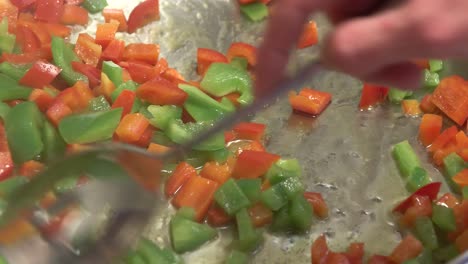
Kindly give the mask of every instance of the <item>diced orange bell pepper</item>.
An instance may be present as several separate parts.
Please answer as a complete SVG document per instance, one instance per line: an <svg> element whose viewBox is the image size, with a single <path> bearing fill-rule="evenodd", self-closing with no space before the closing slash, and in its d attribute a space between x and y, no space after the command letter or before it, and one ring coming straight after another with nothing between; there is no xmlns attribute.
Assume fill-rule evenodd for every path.
<svg viewBox="0 0 468 264"><path fill-rule="evenodd" d="M311 247L311 257L312 255L311 263L313 264L317 264L328 263L327 260L328 256L331 252L328 247L325 235L321 235L314 241Z"/></svg>
<svg viewBox="0 0 468 264"><path fill-rule="evenodd" d="M459 252L464 252L468 251L468 229L467 229L455 240L455 244Z"/></svg>
<svg viewBox="0 0 468 264"><path fill-rule="evenodd" d="M426 196L414 196L412 200L412 206L408 208L400 219L401 226L402 225L407 227L411 227L415 224L414 223L418 217L428 216L428 217L432 215L432 205L430 199Z"/></svg>
<svg viewBox="0 0 468 264"><path fill-rule="evenodd" d="M456 134L455 138L456 146L461 149L468 148L468 137L465 133L465 132L461 130Z"/></svg>
<svg viewBox="0 0 468 264"><path fill-rule="evenodd" d="M169 147L154 143L150 143L147 149L148 152L155 154L163 154L171 150L171 148Z"/></svg>
<svg viewBox="0 0 468 264"><path fill-rule="evenodd" d="M442 196L436 201L436 204L445 206L449 208L453 208L457 205L461 203L460 202L454 195L450 193L447 193Z"/></svg>
<svg viewBox="0 0 468 264"><path fill-rule="evenodd" d="M98 64L100 60L102 53L102 48L100 45L96 44L94 39L89 35L85 33L81 33L78 37L74 50L78 57L86 64L96 67Z"/></svg>
<svg viewBox="0 0 468 264"><path fill-rule="evenodd" d="M187 83L184 78L177 70L172 68L167 68L162 74L161 72L161 77L162 77L167 80L168 80L174 84L176 85L183 84L187 84Z"/></svg>
<svg viewBox="0 0 468 264"><path fill-rule="evenodd" d="M266 127L267 126L263 124L250 122L251 123L245 122L244 122L237 124L233 129L233 130L236 136L236 138L240 139L251 140L261 140L263 137L265 133Z"/></svg>
<svg viewBox="0 0 468 264"><path fill-rule="evenodd" d="M101 24L97 25L96 36L96 40L95 38L96 43L100 45L104 48L108 46L111 41L115 39L115 35L118 29L119 25L115 23L103 23L105 24Z"/></svg>
<svg viewBox="0 0 468 264"><path fill-rule="evenodd" d="M214 194L218 188L219 184L214 181L202 177L196 176L192 176L182 187L178 192L172 201L173 205L178 208L185 207L189 207L194 208L196 214L194 219L200 222L205 218L207 212L213 201Z"/></svg>
<svg viewBox="0 0 468 264"><path fill-rule="evenodd" d="M365 83L363 87L363 88L359 105L359 109L364 110L374 106L377 104L382 103L385 99L388 93L389 89L386 87L378 86L367 83Z"/></svg>
<svg viewBox="0 0 468 264"><path fill-rule="evenodd" d="M148 102L152 104L161 105L183 105L183 104L188 96L186 92L182 90L172 83L160 77L157 77L139 86L136 91L137 97Z"/></svg>
<svg viewBox="0 0 468 264"><path fill-rule="evenodd" d="M102 59L105 61L113 61L114 63L118 63L122 60L124 51L125 49L125 42L121 40L115 39L114 38L104 50L102 53Z"/></svg>
<svg viewBox="0 0 468 264"><path fill-rule="evenodd" d="M453 177L452 180L456 183L461 187L464 188L462 187L468 186L468 169L464 169Z"/></svg>
<svg viewBox="0 0 468 264"><path fill-rule="evenodd" d="M249 208L248 211L253 224L256 228L260 228L272 223L273 217L273 213L271 210L261 203L256 203L256 204Z"/></svg>
<svg viewBox="0 0 468 264"><path fill-rule="evenodd" d="M139 61L146 62L152 65L154 65L158 62L159 52L160 50L158 45L154 44L133 43L126 46L123 56L125 60L134 60Z"/></svg>
<svg viewBox="0 0 468 264"><path fill-rule="evenodd" d="M44 27L49 34L51 36L55 36L63 38L69 37L71 33L71 28L67 26L55 23L42 23L41 26Z"/></svg>
<svg viewBox="0 0 468 264"><path fill-rule="evenodd" d="M212 63L217 62L227 63L228 59L221 53L217 51L209 49L203 48L198 48L197 53L197 73L202 76L204 75L206 71Z"/></svg>
<svg viewBox="0 0 468 264"><path fill-rule="evenodd" d="M115 132L119 138L120 141L127 143L131 143L135 142L139 140L141 136L149 126L149 122L142 114L138 113L134 113L132 114L128 114L124 116L120 123Z"/></svg>
<svg viewBox="0 0 468 264"><path fill-rule="evenodd" d="M134 145L143 148L148 148L151 142L154 130L151 126L148 126L144 132L137 141L132 143Z"/></svg>
<svg viewBox="0 0 468 264"><path fill-rule="evenodd" d="M0 229L0 244L5 245L11 245L19 241L36 233L36 232L35 228L24 219L17 219Z"/></svg>
<svg viewBox="0 0 468 264"><path fill-rule="evenodd" d="M235 178L257 178L265 174L275 162L279 160L280 156L266 152L245 150L239 155L234 167L232 176Z"/></svg>
<svg viewBox="0 0 468 264"><path fill-rule="evenodd" d="M303 88L298 95L291 93L289 97L289 101L291 105L294 110L302 112L313 115L318 115L330 104L332 95L329 93L308 88Z"/></svg>
<svg viewBox="0 0 468 264"><path fill-rule="evenodd" d="M73 107L71 108L75 111L82 111L87 109L89 104L89 101L94 97L92 91L89 87L88 84L82 81L77 81L74 86L66 90L73 90L76 97L71 100L74 100L76 104L77 102L78 108L79 109L73 109ZM57 95L60 99L61 94ZM71 107L71 104L68 105Z"/></svg>
<svg viewBox="0 0 468 264"><path fill-rule="evenodd" d="M321 194L319 193L310 192L306 192L305 191L304 196L309 203L310 203L313 208L315 215L316 215L321 218L326 218L328 215L328 207L325 202Z"/></svg>
<svg viewBox="0 0 468 264"><path fill-rule="evenodd" d="M28 99L30 101L35 102L38 107L41 111L42 112L46 112L53 103L54 101L54 97L53 97L42 89L34 89L31 93Z"/></svg>
<svg viewBox="0 0 468 264"><path fill-rule="evenodd" d="M4 126L2 122L0 122L0 181L6 179L12 175L14 168L14 164L12 159L11 152L9 147L5 130Z"/></svg>
<svg viewBox="0 0 468 264"><path fill-rule="evenodd" d="M73 113L72 109L63 102L64 101L59 100L55 100L48 110L46 111L46 115L51 122L57 127L61 119Z"/></svg>
<svg viewBox="0 0 468 264"><path fill-rule="evenodd" d="M156 73L160 75L166 71L167 71L169 67L168 64L167 60L163 58L160 58L155 66L155 69Z"/></svg>
<svg viewBox="0 0 468 264"><path fill-rule="evenodd" d="M105 73L101 73L101 84L97 87L96 87L94 92L96 96L101 95L103 95L109 101L111 101L111 95L114 90L115 90L115 86L111 80L109 79Z"/></svg>
<svg viewBox="0 0 468 264"><path fill-rule="evenodd" d="M461 149L457 151L457 154L461 157L466 161L468 161L468 148L464 148L466 149Z"/></svg>
<svg viewBox="0 0 468 264"><path fill-rule="evenodd" d="M189 164L185 162L180 162L182 163L179 163L174 171L171 175L166 182L165 189L165 193L167 197L170 197L177 193L178 190L192 177L198 177L198 175L194 167Z"/></svg>
<svg viewBox="0 0 468 264"><path fill-rule="evenodd" d="M364 253L364 243L351 243L347 250L344 254L348 260L348 263L351 264L359 264L363 263Z"/></svg>
<svg viewBox="0 0 468 264"><path fill-rule="evenodd" d="M223 184L231 177L232 171L228 164L219 164L216 162L207 162L203 167L200 173L200 176L214 181L219 183L221 185Z"/></svg>
<svg viewBox="0 0 468 264"><path fill-rule="evenodd" d="M456 126L451 126L453 127L448 128L441 133L433 142L431 146L428 148L430 152L434 152L445 147L448 143L455 139L455 137L458 132L458 130Z"/></svg>
<svg viewBox="0 0 468 264"><path fill-rule="evenodd" d="M225 213L223 209L222 209L217 206L213 206L208 210L207 215L207 221L210 226L215 227L222 227L227 225L232 221L232 217L231 217Z"/></svg>
<svg viewBox="0 0 468 264"><path fill-rule="evenodd" d="M451 143L450 143L444 147L437 150L433 153L433 159L434 163L438 166L441 166L443 163L444 158L453 153L458 151L458 149L455 144Z"/></svg>
<svg viewBox="0 0 468 264"><path fill-rule="evenodd" d="M443 112L450 118L459 125L463 125L468 117L468 84L462 77L458 76L452 76L442 80L439 85L434 92L432 96L432 102Z"/></svg>
<svg viewBox="0 0 468 264"><path fill-rule="evenodd" d="M437 107L432 101L432 95L430 94L426 94L421 101L420 106L421 110L425 113L436 113L437 111Z"/></svg>
<svg viewBox="0 0 468 264"><path fill-rule="evenodd" d="M423 251L423 247L422 243L413 236L411 235L407 235L399 244L393 251L391 255L389 257L394 263L399 264L403 263L407 260L412 259L418 256Z"/></svg>
<svg viewBox="0 0 468 264"><path fill-rule="evenodd" d="M235 42L233 43L232 43L227 52L227 57L229 61L236 57L241 57L246 58L250 66L255 66L257 62L256 53L257 52L255 47L249 44L241 42Z"/></svg>
<svg viewBox="0 0 468 264"><path fill-rule="evenodd" d="M416 100L410 99L412 100L403 100L401 103L402 109L404 114L410 116L417 116L421 114L422 112L420 108L419 102Z"/></svg>
<svg viewBox="0 0 468 264"><path fill-rule="evenodd" d="M442 116L431 114L426 114L424 115L423 115L419 129L419 139L423 145L427 147L428 146L439 136L442 128L443 123L443 119Z"/></svg>
<svg viewBox="0 0 468 264"><path fill-rule="evenodd" d="M28 161L22 164L19 170L19 174L28 178L31 178L39 173L44 170L45 166L43 163L33 160L29 161Z"/></svg>
<svg viewBox="0 0 468 264"><path fill-rule="evenodd" d="M127 20L124 13L122 9L117 9L105 8L102 12L103 17L105 18L105 22L108 23L112 20L115 20L119 22L119 26L118 31L122 32L126 32L128 28L127 21Z"/></svg>
<svg viewBox="0 0 468 264"><path fill-rule="evenodd" d="M238 100L240 96L240 94L236 92L232 93L231 93L223 97L226 98L235 106L238 107L240 106L240 104ZM193 85L199 87L201 86L197 85ZM218 100L221 101L221 100L222 99Z"/></svg>
<svg viewBox="0 0 468 264"><path fill-rule="evenodd" d="M128 20L128 33L134 33L137 29L142 27L154 21L159 20L160 15L159 12L159 0L145 0L135 7L130 14Z"/></svg>
<svg viewBox="0 0 468 264"><path fill-rule="evenodd" d="M65 4L63 7L63 11L62 13L60 22L63 24L72 25L87 25L89 20L88 11L85 9L79 6L75 5L71 5Z"/></svg>
<svg viewBox="0 0 468 264"><path fill-rule="evenodd" d="M41 46L49 44L51 42L51 38L49 34L44 27L41 27L39 23L31 21L18 21L18 27L20 26L28 28L35 34L41 45Z"/></svg>
<svg viewBox="0 0 468 264"><path fill-rule="evenodd" d="M146 82L156 77L158 74L156 71L155 67L151 65L144 62L134 61L129 61L126 68L131 76L133 81L134 81L141 84Z"/></svg>
<svg viewBox="0 0 468 264"><path fill-rule="evenodd" d="M60 68L54 65L44 61L37 61L26 73L19 81L20 84L36 88L43 88L48 85L60 74L61 70Z"/></svg>
<svg viewBox="0 0 468 264"><path fill-rule="evenodd" d="M297 48L302 49L307 47L312 46L318 43L318 34L317 25L315 21L309 21L305 26L301 35L299 41L297 45Z"/></svg>
<svg viewBox="0 0 468 264"><path fill-rule="evenodd" d="M123 90L113 103L112 106L113 109L117 108L121 108L123 109L121 118L124 118L128 113L129 115L131 111L136 97L136 93L130 90Z"/></svg>

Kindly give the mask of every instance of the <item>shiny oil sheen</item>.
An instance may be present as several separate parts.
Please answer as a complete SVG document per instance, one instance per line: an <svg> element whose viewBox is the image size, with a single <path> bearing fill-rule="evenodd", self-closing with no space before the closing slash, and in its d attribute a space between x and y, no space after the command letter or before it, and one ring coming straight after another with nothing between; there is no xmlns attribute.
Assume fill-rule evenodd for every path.
<svg viewBox="0 0 468 264"><path fill-rule="evenodd" d="M425 152L416 139L419 118L404 117L399 106L384 105L371 111L359 111L357 106L360 96L361 82L345 75L333 72L326 72L317 76L309 87L333 93L333 101L323 114L315 118L293 114L286 98L281 99L257 115L253 120L267 124L269 137L267 147L270 152L279 154L286 158L298 158L304 169L303 177L308 191L321 192L330 208L330 217L323 221L316 220L309 234L300 236L265 233L265 243L253 259L253 263L310 263L310 245L319 234L326 233L332 250L345 250L349 242L366 242L366 253L389 254L401 238L390 211L394 205L408 195L390 153L392 145L408 138L424 161L424 167L434 180L442 180L442 175L425 159ZM196 79L196 47L212 48L224 53L232 42L241 41L256 45L260 42L265 23L252 23L241 17L235 0L160 0L161 20L149 25L132 35L118 33L118 37L130 42L158 43L161 47L161 56L169 60L170 67L177 68L187 79ZM229 251L230 242L234 233L230 230L222 230L218 239L192 253L184 255L187 263L223 263L224 257ZM159 212L145 234L148 238L162 245L170 245L168 224L174 209L169 207ZM293 71L319 55L319 46L294 53L289 69ZM110 7L125 8L127 16L138 1L110 0ZM322 38L331 28L323 16L314 17L318 22L319 33ZM86 31L94 33L97 22L104 19L97 15L89 28L77 28L77 32ZM449 72L460 72L464 67L456 63L446 66Z"/></svg>

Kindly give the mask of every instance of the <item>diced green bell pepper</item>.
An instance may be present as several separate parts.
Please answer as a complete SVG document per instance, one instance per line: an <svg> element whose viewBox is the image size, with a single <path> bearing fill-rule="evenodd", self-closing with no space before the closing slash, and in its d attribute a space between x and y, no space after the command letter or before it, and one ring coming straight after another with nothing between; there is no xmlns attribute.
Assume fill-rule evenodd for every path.
<svg viewBox="0 0 468 264"><path fill-rule="evenodd" d="M7 62L2 62L4 63L0 63L0 73L4 74L9 77L17 81L19 81L26 73L31 67L31 65L29 64L15 64Z"/></svg>
<svg viewBox="0 0 468 264"><path fill-rule="evenodd" d="M261 201L269 208L274 211L276 211L283 207L283 206L287 204L288 200L288 199L281 186L277 184L262 192L261 197Z"/></svg>
<svg viewBox="0 0 468 264"><path fill-rule="evenodd" d="M262 184L261 179L239 179L241 180L237 180L237 184L242 191L245 195L250 201L251 204L255 203L260 200L261 194L261 186Z"/></svg>
<svg viewBox="0 0 468 264"><path fill-rule="evenodd" d="M102 70L112 82L115 86L115 87L119 87L123 82L123 72L122 68L118 65L111 61L104 61L102 65Z"/></svg>
<svg viewBox="0 0 468 264"><path fill-rule="evenodd" d="M180 107L171 105L160 106L156 105L150 105L147 109L150 114L151 112L152 118L148 120L153 126L160 129L165 130L172 119L173 120L180 119L182 116L182 110Z"/></svg>
<svg viewBox="0 0 468 264"><path fill-rule="evenodd" d="M435 204L433 207L432 220L436 226L440 228L442 230L448 232L452 232L456 230L456 223L455 216L453 210L453 209L440 205Z"/></svg>
<svg viewBox="0 0 468 264"><path fill-rule="evenodd" d="M309 230L312 224L314 216L313 209L310 203L306 200L302 194L298 194L296 197L291 200L289 208L289 215L291 220L294 227L297 231L304 232Z"/></svg>
<svg viewBox="0 0 468 264"><path fill-rule="evenodd" d="M180 257L178 257L175 253L170 250L166 249L162 249L152 242L144 238L139 241L137 248L137 251L147 264L179 264L183 263Z"/></svg>
<svg viewBox="0 0 468 264"><path fill-rule="evenodd" d="M256 22L260 21L264 19L268 16L268 8L265 3L259 2L256 2L248 4L240 5L240 9L243 14L252 21Z"/></svg>
<svg viewBox="0 0 468 264"><path fill-rule="evenodd" d="M243 208L236 215L236 219L238 235L238 239L237 244L238 248L242 251L254 251L259 245L262 239L261 235L254 227L247 209Z"/></svg>
<svg viewBox="0 0 468 264"><path fill-rule="evenodd" d="M15 176L7 179L0 182L0 194L2 197L6 197L8 196L15 190L19 187L28 182L26 177L19 176Z"/></svg>
<svg viewBox="0 0 468 264"><path fill-rule="evenodd" d="M2 256L0 254L0 264L9 264L7 260Z"/></svg>
<svg viewBox="0 0 468 264"><path fill-rule="evenodd" d="M66 144L63 139L60 135L55 127L47 121L45 121L44 126L42 132L42 139L44 147L42 154L42 158L47 162L55 160L58 158L63 156L66 150Z"/></svg>
<svg viewBox="0 0 468 264"><path fill-rule="evenodd" d="M389 90L388 97L390 101L391 102L395 104L399 104L406 98L412 95L413 93L410 91L401 90L394 88L392 88Z"/></svg>
<svg viewBox="0 0 468 264"><path fill-rule="evenodd" d="M93 112L104 111L110 110L111 108L110 104L108 102L104 96L98 96L100 97L96 97L90 100L88 107L89 110Z"/></svg>
<svg viewBox="0 0 468 264"><path fill-rule="evenodd" d="M73 49L70 44L65 43L64 39L57 37L52 37L51 47L53 59L55 65L62 69L60 76L66 81L68 85L73 86L76 82L81 81L88 82L88 78L80 73L74 71L71 65L71 61L80 61L76 54L75 54Z"/></svg>
<svg viewBox="0 0 468 264"><path fill-rule="evenodd" d="M419 263L424 264L426 263L429 264L433 263L432 250L428 249L429 248L424 248L423 251L415 260L417 260Z"/></svg>
<svg viewBox="0 0 468 264"><path fill-rule="evenodd" d="M429 60L429 68L430 72L440 72L443 68L444 63L443 62L442 60Z"/></svg>
<svg viewBox="0 0 468 264"><path fill-rule="evenodd" d="M230 154L229 150L227 148L223 148L218 150L213 151L209 151L204 153L208 160L211 161L215 161L219 163L225 163L227 160Z"/></svg>
<svg viewBox="0 0 468 264"><path fill-rule="evenodd" d="M447 182L452 189L453 191L458 192L460 191L460 187L451 179L461 171L467 167L465 162L459 155L455 153L451 153L443 159L443 163L444 169L446 173L445 177Z"/></svg>
<svg viewBox="0 0 468 264"><path fill-rule="evenodd" d="M248 64L248 60L246 58L240 57L234 57L233 59L232 57L230 64L243 70L247 70Z"/></svg>
<svg viewBox="0 0 468 264"><path fill-rule="evenodd" d="M416 220L413 232L420 241L421 241L425 248L432 250L438 248L438 239L432 222L430 218L428 217L420 217L416 219Z"/></svg>
<svg viewBox="0 0 468 264"><path fill-rule="evenodd" d="M293 227L293 222L290 215L288 206L284 206L278 211L274 214L273 221L271 225L271 230L275 232L285 232L290 231Z"/></svg>
<svg viewBox="0 0 468 264"><path fill-rule="evenodd" d="M424 83L425 87L430 88L434 88L438 86L440 82L440 78L438 73L434 72L431 72L427 69L425 69L424 72Z"/></svg>
<svg viewBox="0 0 468 264"><path fill-rule="evenodd" d="M34 159L43 151L44 147L41 134L44 122L42 114L34 102L24 102L12 107L5 119L5 128L9 145L14 162L18 164Z"/></svg>
<svg viewBox="0 0 468 264"><path fill-rule="evenodd" d="M180 217L184 218L188 220L194 221L196 216L196 213L194 209L190 207L181 207L177 212L175 217Z"/></svg>
<svg viewBox="0 0 468 264"><path fill-rule="evenodd" d="M204 121L211 121L218 120L231 113L235 112L235 108L230 102L226 103L221 103L212 98L197 88L189 85L182 84L178 86L188 94L188 97L184 103L184 107L187 111L197 122Z"/></svg>
<svg viewBox="0 0 468 264"><path fill-rule="evenodd" d="M62 119L59 125L59 129L60 133L66 142L70 144L81 144L92 143L112 138L112 136L120 121L122 110L121 108L117 108L108 111L94 112L74 115L68 116Z"/></svg>
<svg viewBox="0 0 468 264"><path fill-rule="evenodd" d="M204 91L214 96L221 97L234 92L241 93L238 102L242 105L246 105L252 103L254 98L253 95L253 87L252 80L248 72L230 64L220 63L212 63L206 72L204 78L200 84Z"/></svg>
<svg viewBox="0 0 468 264"><path fill-rule="evenodd" d="M393 147L393 155L399 169L404 179L408 178L411 174L414 168L421 167L421 163L418 157L411 146L408 141L404 141L397 144Z"/></svg>
<svg viewBox="0 0 468 264"><path fill-rule="evenodd" d="M217 203L227 214L231 216L235 214L240 210L246 208L250 205L250 202L246 195L244 194L237 184L234 179L230 179L224 183L214 194L214 198Z"/></svg>
<svg viewBox="0 0 468 264"><path fill-rule="evenodd" d="M32 89L28 87L20 85L17 81L3 74L0 74L0 101L5 101L21 99L25 100L28 99L32 91Z"/></svg>
<svg viewBox="0 0 468 264"><path fill-rule="evenodd" d="M433 251L433 256L436 261L439 261L436 263L446 263L451 260L457 257L460 253L456 246L454 244L450 244L450 245L443 247L437 249Z"/></svg>
<svg viewBox="0 0 468 264"><path fill-rule="evenodd" d="M143 258L138 252L133 251L129 253L124 259L125 264L146 264L144 259Z"/></svg>
<svg viewBox="0 0 468 264"><path fill-rule="evenodd" d="M225 262L225 264L248 264L248 255L240 251L236 250L232 250L230 254L228 256Z"/></svg>
<svg viewBox="0 0 468 264"><path fill-rule="evenodd" d="M464 200L468 200L468 186L465 186L462 190L462 197Z"/></svg>
<svg viewBox="0 0 468 264"><path fill-rule="evenodd" d="M16 36L12 34L6 33L8 34L0 34L0 54L3 53L12 53L13 49L14 49L16 40Z"/></svg>
<svg viewBox="0 0 468 264"><path fill-rule="evenodd" d="M278 184L288 199L293 199L298 195L303 193L305 189L303 184L299 178L293 177L291 177L279 183Z"/></svg>
<svg viewBox="0 0 468 264"><path fill-rule="evenodd" d="M115 162L115 161L103 158L97 158L96 161L91 164L85 168L85 172L87 176L100 180L117 179L127 179L130 177L127 172L123 168L122 166Z"/></svg>
<svg viewBox="0 0 468 264"><path fill-rule="evenodd" d="M266 177L272 185L283 181L291 177L301 177L301 172L302 170L300 165L297 159L281 159L273 165L269 170L266 175Z"/></svg>
<svg viewBox="0 0 468 264"><path fill-rule="evenodd" d="M79 174L76 174L63 179L62 179L54 185L54 191L60 194L61 193L66 193L76 188L79 180L80 176Z"/></svg>
<svg viewBox="0 0 468 264"><path fill-rule="evenodd" d="M11 108L10 107L9 105L3 102L0 102L0 116L1 120L3 120L4 121Z"/></svg>
<svg viewBox="0 0 468 264"><path fill-rule="evenodd" d="M425 169L419 167L415 167L406 181L406 187L408 191L412 193L422 187L430 183L431 183L431 179L429 177Z"/></svg>
<svg viewBox="0 0 468 264"><path fill-rule="evenodd" d="M128 81L124 83L122 83L119 85L117 86L116 84L116 89L111 93L111 97L113 103L121 93L121 92L125 90L136 91L138 85L139 84L133 81Z"/></svg>
<svg viewBox="0 0 468 264"><path fill-rule="evenodd" d="M174 250L178 253L182 253L194 250L216 237L218 231L204 224L200 224L184 218L175 216L171 221L170 226L170 231L171 239Z"/></svg>
<svg viewBox="0 0 468 264"><path fill-rule="evenodd" d="M159 144L165 146L170 146L174 144L174 142L161 131L155 131L152 136L151 142L154 143Z"/></svg>
<svg viewBox="0 0 468 264"><path fill-rule="evenodd" d="M187 142L200 133L210 128L213 124L209 122L188 123L184 124L181 120L172 120L169 124L165 132L166 135L174 142L179 144L183 144ZM211 138L194 146L193 149L198 150L208 151L212 151L221 149L225 147L225 143L224 134L220 133Z"/></svg>
<svg viewBox="0 0 468 264"><path fill-rule="evenodd" d="M4 16L0 22L0 34L4 34L8 33L8 17L6 16Z"/></svg>
<svg viewBox="0 0 468 264"><path fill-rule="evenodd" d="M102 11L108 4L106 0L84 0L83 4L82 4L84 8L90 12L92 14L94 14Z"/></svg>

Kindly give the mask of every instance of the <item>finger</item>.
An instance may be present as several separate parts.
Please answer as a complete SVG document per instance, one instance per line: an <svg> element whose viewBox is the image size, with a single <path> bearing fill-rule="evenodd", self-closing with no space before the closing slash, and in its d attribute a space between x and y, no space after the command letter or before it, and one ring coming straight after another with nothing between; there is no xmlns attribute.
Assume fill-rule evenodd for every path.
<svg viewBox="0 0 468 264"><path fill-rule="evenodd" d="M384 85L390 87L396 87L400 89L410 90L414 90L421 87L422 77L422 70L418 66L413 63L407 62L409 63L402 63L388 66L368 76L364 77L364 80L373 83Z"/></svg>
<svg viewBox="0 0 468 264"><path fill-rule="evenodd" d="M333 4L326 8L326 10L330 20L335 24L336 24L345 20L352 17L366 15L376 10L382 3L387 1L377 0L355 0L351 5L346 0L340 1L334 1L338 3Z"/></svg>

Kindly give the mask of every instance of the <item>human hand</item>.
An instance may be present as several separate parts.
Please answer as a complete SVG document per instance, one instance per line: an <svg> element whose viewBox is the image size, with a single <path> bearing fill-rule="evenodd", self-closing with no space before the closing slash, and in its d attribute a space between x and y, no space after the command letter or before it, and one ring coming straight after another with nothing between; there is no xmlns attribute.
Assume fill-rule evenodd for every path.
<svg viewBox="0 0 468 264"><path fill-rule="evenodd" d="M393 8L365 17L357 17L370 10L382 1L376 0L354 0L350 6L350 0L279 0L275 7L265 35L265 40L258 52L257 79L257 89L260 94L267 92L284 77L283 73L288 61L290 50L295 46L309 15L313 12L321 10L326 12L336 24L335 28L324 41L322 56L323 63L331 69L347 73L364 81L402 88L411 89L420 87L421 77L421 70L411 60L422 58L468 58L468 17L466 13L468 9L468 0L408 0Z"/></svg>

